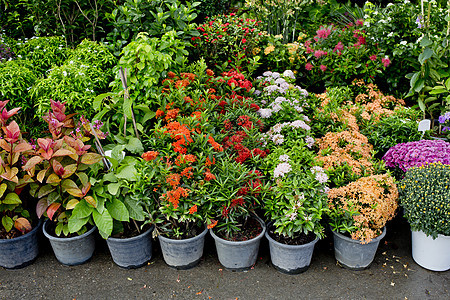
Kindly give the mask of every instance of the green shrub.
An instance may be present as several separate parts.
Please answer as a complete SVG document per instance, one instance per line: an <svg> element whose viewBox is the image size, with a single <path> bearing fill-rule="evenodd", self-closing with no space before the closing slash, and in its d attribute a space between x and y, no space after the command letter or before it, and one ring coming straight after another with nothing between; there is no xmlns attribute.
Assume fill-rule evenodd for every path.
<svg viewBox="0 0 450 300"><path fill-rule="evenodd" d="M89 65L96 67L105 72L108 77L108 80L112 78L112 68L117 64L117 60L115 56L111 53L105 44L92 41L85 39L72 51L69 57L66 61L66 63L72 61L81 63Z"/></svg>
<svg viewBox="0 0 450 300"><path fill-rule="evenodd" d="M31 63L19 60L14 60L3 63L0 63L0 91L1 101L10 100L8 107L23 107L19 116L21 118L20 123L26 125L26 120L32 113L33 106L29 95L29 91L32 87L37 79L36 75L31 68Z"/></svg>
<svg viewBox="0 0 450 300"><path fill-rule="evenodd" d="M43 74L53 66L60 66L68 56L69 48L65 48L65 42L63 38L58 36L52 37L45 37L28 39L23 42L19 41L14 45L12 47L18 58L28 60L32 62L33 68L38 74Z"/></svg>
<svg viewBox="0 0 450 300"><path fill-rule="evenodd" d="M108 83L107 77L104 75L104 71L96 67L78 62L70 61L60 67L56 67L49 72L47 78L38 80L35 85L30 91L31 97L35 104L37 115L41 115L49 109L49 99L57 100L63 102L67 102L67 106L70 111L76 111L84 114L89 117L93 112L91 103L97 94L106 90Z"/></svg>
<svg viewBox="0 0 450 300"><path fill-rule="evenodd" d="M114 28L108 35L107 39L111 42L110 47L114 50L114 54L118 56L122 48L137 37L138 33L142 32L146 32L153 37L160 37L167 32L174 30L179 37L187 41L193 36L198 36L198 33L193 22L197 15L194 9L200 2L191 3L185 0L183 4L178 0L155 0L151 1L145 0L125 0L122 4L117 7L108 17Z"/></svg>

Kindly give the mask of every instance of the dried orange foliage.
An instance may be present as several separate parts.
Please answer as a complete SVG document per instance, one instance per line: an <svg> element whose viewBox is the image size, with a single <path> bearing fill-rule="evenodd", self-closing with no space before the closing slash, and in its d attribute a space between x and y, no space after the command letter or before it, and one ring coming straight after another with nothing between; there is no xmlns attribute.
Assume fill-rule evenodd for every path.
<svg viewBox="0 0 450 300"><path fill-rule="evenodd" d="M405 105L404 99L398 99L392 96L385 96L378 88L375 84L367 84L362 80L354 80L352 84L366 89L366 93L362 93L356 96L355 100L355 104L358 103L363 107L364 111L361 116L365 119L370 119L371 117L378 121L382 117L393 115L395 109ZM388 109L392 107L394 109Z"/></svg>
<svg viewBox="0 0 450 300"><path fill-rule="evenodd" d="M364 177L345 186L338 188L331 189L328 193L328 203L330 209L357 211L359 214L353 216L354 224L359 230L351 234L352 239L357 240L361 240L363 244L369 242L374 238L381 234L382 230L386 223L394 217L397 207L398 191L393 178L387 174L381 175L373 175L368 177Z"/></svg>
<svg viewBox="0 0 450 300"><path fill-rule="evenodd" d="M315 140L320 150L321 150L316 158L323 163L323 168L328 169L333 168L346 163L351 167L354 173L361 175L363 170L363 169L370 172L372 171L371 153L373 146L368 143L368 138L357 131L344 131L340 132L329 132L322 138ZM323 155L324 152L329 152L329 155Z"/></svg>

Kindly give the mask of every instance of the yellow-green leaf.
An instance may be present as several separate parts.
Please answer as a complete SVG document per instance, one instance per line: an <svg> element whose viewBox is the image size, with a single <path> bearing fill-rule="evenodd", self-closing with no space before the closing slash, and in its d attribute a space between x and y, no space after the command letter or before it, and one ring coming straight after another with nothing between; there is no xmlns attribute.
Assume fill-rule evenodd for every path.
<svg viewBox="0 0 450 300"><path fill-rule="evenodd" d="M7 184L6 183L2 183L0 186L0 197L2 197L7 188ZM0 202L1 204L1 199Z"/></svg>
<svg viewBox="0 0 450 300"><path fill-rule="evenodd" d="M52 173L47 179L46 183L51 184L55 184L60 182L61 180L58 175L57 175L54 173Z"/></svg>
<svg viewBox="0 0 450 300"><path fill-rule="evenodd" d="M96 163L100 161L101 161L102 157L100 154L92 153L85 153L81 158L81 163L89 165Z"/></svg>
<svg viewBox="0 0 450 300"><path fill-rule="evenodd" d="M9 193L8 193L3 201L4 204L21 204L22 202L17 194L13 192Z"/></svg>
<svg viewBox="0 0 450 300"><path fill-rule="evenodd" d="M95 199L91 196L87 196L84 198L86 201L86 202L93 206L95 208L97 207L97 203Z"/></svg>
<svg viewBox="0 0 450 300"><path fill-rule="evenodd" d="M75 182L69 179L65 179L62 183L62 188L66 191L73 196L78 197L80 198L84 196L81 190L80 190Z"/></svg>
<svg viewBox="0 0 450 300"><path fill-rule="evenodd" d="M71 199L66 205L66 209L71 210L69 209L73 209L79 202L79 200L75 199Z"/></svg>

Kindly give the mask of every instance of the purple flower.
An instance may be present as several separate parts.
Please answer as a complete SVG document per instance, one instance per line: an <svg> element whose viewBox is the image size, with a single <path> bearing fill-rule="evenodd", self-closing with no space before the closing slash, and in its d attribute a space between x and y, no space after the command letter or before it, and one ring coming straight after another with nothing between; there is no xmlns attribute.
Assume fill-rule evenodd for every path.
<svg viewBox="0 0 450 300"><path fill-rule="evenodd" d="M450 164L450 143L440 140L422 140L414 142L401 143L389 149L383 157L383 159L388 167L396 168L397 167L406 172L406 171L412 167L425 165L425 163L440 162L443 164Z"/></svg>

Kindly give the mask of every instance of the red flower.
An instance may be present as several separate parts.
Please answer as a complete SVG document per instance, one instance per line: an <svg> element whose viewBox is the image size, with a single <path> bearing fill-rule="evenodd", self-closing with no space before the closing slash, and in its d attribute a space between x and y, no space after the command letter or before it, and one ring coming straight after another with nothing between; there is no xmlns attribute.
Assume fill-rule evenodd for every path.
<svg viewBox="0 0 450 300"><path fill-rule="evenodd" d="M197 205L193 205L189 210L189 214L195 214L193 213L197 212Z"/></svg>
<svg viewBox="0 0 450 300"><path fill-rule="evenodd" d="M150 161L155 159L158 156L159 152L155 151L148 151L144 153L143 153L141 157L146 161Z"/></svg>

